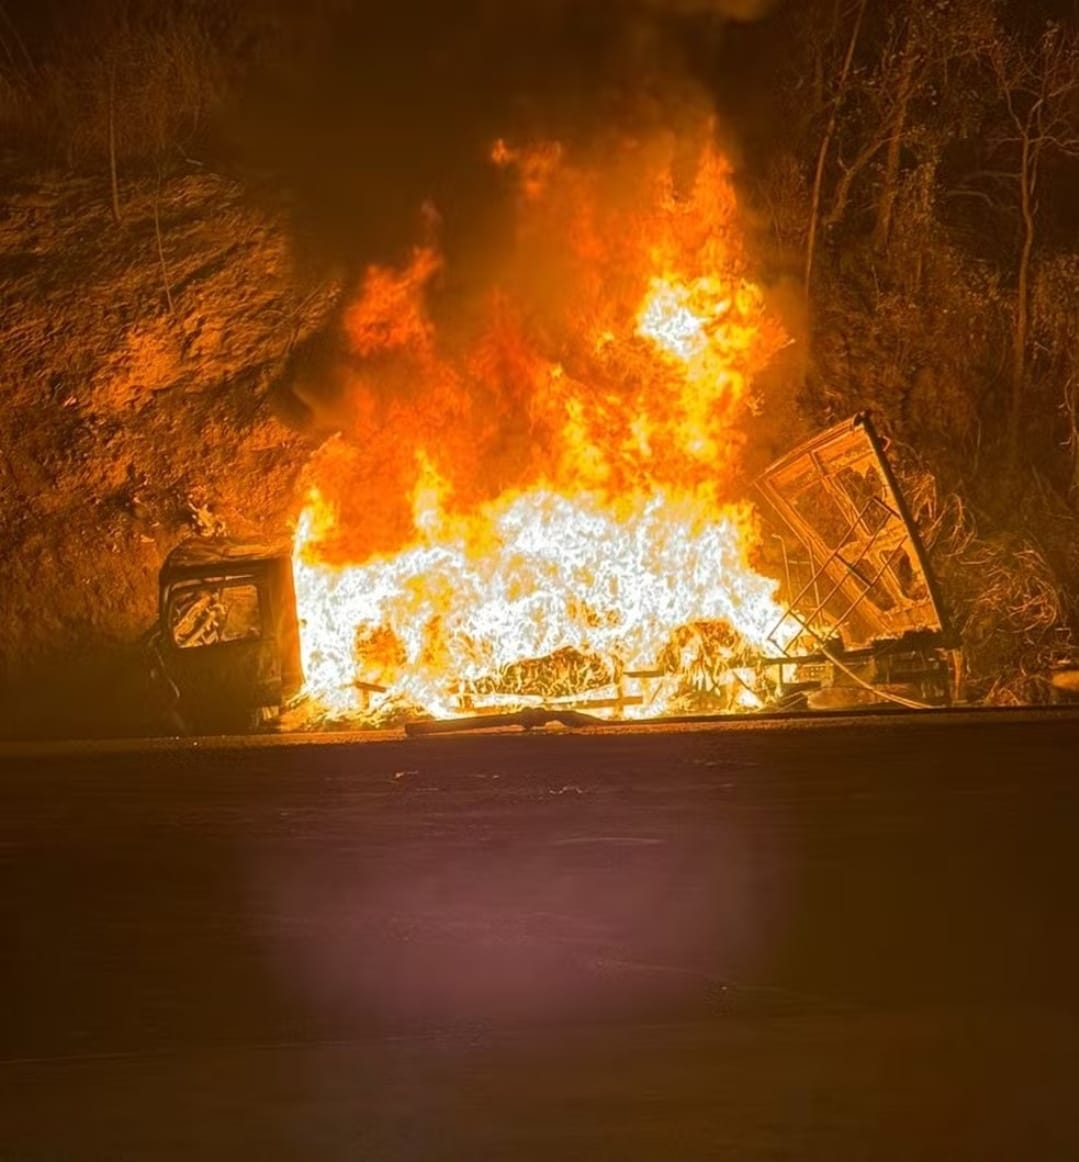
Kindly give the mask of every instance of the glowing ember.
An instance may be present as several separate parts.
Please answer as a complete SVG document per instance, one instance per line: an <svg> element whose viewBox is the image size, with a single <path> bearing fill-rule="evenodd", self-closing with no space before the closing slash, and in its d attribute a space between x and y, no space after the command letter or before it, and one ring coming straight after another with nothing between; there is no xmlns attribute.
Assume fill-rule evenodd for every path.
<svg viewBox="0 0 1079 1162"><path fill-rule="evenodd" d="M316 704L340 714L356 714L371 698L445 717L483 707L576 699L630 716L658 714L689 689L708 689L732 708L758 706L753 673L742 666L746 647L760 647L779 617L774 584L753 572L746 556L755 539L751 510L719 500L735 468L738 418L748 399L752 377L785 340L746 274L729 175L721 157L705 145L692 189L676 194L668 158L621 153L593 166L572 165L556 146L521 151L499 142L492 158L519 182L519 234L477 326L444 340L426 307L441 262L434 250L419 250L400 272L376 267L345 317L354 364L351 429L322 449L311 465L312 494L297 529L294 566L308 688Z"/></svg>

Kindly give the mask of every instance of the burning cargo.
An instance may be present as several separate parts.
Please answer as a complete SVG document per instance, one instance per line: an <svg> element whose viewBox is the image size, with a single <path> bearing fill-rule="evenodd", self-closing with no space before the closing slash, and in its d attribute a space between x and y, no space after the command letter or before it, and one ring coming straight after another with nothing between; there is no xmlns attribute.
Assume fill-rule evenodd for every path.
<svg viewBox="0 0 1079 1162"><path fill-rule="evenodd" d="M782 573L775 583L755 573L749 586L735 571L733 588L725 588L724 528L697 537L694 551L716 550L705 614L677 622L677 608L666 636L609 615L584 619L594 632L567 639L537 637L531 651L498 663L493 643L469 642L472 670L432 676L429 660L420 664L420 682L409 673L406 647L396 638L400 628L357 621L352 639L355 650L340 683L350 705L343 711L308 684L307 723L329 716L362 724L397 719L471 719L531 711L585 713L600 721L785 709L847 707L867 702L891 702L910 707L947 704L958 689L961 659L947 630L932 574L881 441L867 416L858 416L807 441L764 472L755 485L764 506L760 531ZM183 719L194 728L217 728L264 719L296 699L303 686L300 654L317 657L306 642L310 613L302 607L304 531L301 527L291 561L287 547L192 542L173 552L161 573L157 663ZM658 575L635 607L645 621L657 608L670 610L680 578ZM494 558L490 570L509 593L514 581L514 556ZM631 557L616 578L640 581L634 536L620 548ZM442 586L446 558L431 554L426 583ZM552 594L532 591L526 604L546 608ZM549 544L548 577L560 567L551 555L568 547ZM405 624L400 633L431 634L430 626ZM670 535L687 531L659 510ZM375 591L370 601L393 599L393 593ZM672 545L672 569L685 562ZM554 618L537 629L547 633L560 623ZM619 652L630 641L638 653ZM594 513L593 532L604 527Z"/></svg>

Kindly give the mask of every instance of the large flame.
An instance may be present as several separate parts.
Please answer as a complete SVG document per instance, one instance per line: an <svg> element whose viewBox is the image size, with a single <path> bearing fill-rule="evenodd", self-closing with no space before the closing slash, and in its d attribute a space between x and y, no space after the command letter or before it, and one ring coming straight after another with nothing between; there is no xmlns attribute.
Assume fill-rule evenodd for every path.
<svg viewBox="0 0 1079 1162"><path fill-rule="evenodd" d="M297 530L294 566L308 689L316 705L342 715L387 704L446 717L489 706L570 699L631 717L662 713L699 676L730 705L752 705L755 697L740 663L747 648L762 647L779 617L774 584L749 567L756 526L749 506L724 501L738 462L740 417L751 400L753 378L786 339L748 275L728 166L712 145L700 147L692 181L676 183L674 154L623 145L590 164L573 163L557 145L518 150L499 142L491 159L517 178L518 226L482 300L469 299L445 334L435 325L428 304L453 279L434 247L419 248L401 269L372 268L347 314L350 420L346 431L317 454L310 468L312 491Z"/></svg>

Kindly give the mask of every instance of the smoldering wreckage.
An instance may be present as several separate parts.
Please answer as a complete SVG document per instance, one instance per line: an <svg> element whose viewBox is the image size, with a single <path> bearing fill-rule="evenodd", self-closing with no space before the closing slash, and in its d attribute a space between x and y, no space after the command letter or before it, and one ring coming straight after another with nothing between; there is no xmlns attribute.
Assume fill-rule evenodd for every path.
<svg viewBox="0 0 1079 1162"><path fill-rule="evenodd" d="M564 647L543 658L527 658L470 682L448 674L443 716L395 696L391 688L353 676L348 684L358 697L354 713L335 720L339 726L401 724L416 733L513 724L532 726L554 721L583 725L634 719L851 708L885 704L916 708L948 705L963 699L963 649L946 618L938 586L886 450L870 416L864 413L815 436L772 465L754 484L765 530L781 568L776 615L764 648L749 648L725 621L709 621L677 627L672 639L647 668L627 668L619 660ZM291 543L255 544L209 537L186 541L170 554L160 573L160 619L151 639L152 673L177 728L209 731L272 726L317 727L328 721L306 692Z"/></svg>

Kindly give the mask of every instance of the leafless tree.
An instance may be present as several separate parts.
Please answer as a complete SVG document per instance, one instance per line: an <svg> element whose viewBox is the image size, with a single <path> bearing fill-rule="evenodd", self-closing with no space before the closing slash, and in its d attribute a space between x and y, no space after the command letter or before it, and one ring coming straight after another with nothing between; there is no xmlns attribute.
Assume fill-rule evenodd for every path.
<svg viewBox="0 0 1079 1162"><path fill-rule="evenodd" d="M996 38L987 54L1005 114L995 143L1008 160L1009 171L1017 184L1020 237L1016 276L1007 436L1008 458L1013 469L1018 463L1021 450L1031 330L1031 272L1037 243L1040 184L1046 160L1053 154L1079 158L1079 31L1055 23L1048 26L1034 45L1026 46L1014 38Z"/></svg>
<svg viewBox="0 0 1079 1162"><path fill-rule="evenodd" d="M839 118L848 90L854 57L867 7L867 0L858 0L849 19L850 29L845 52L828 106L828 116L819 144L812 188L804 271L804 286L807 298L810 292L820 218L820 210L826 165L839 122Z"/></svg>
<svg viewBox="0 0 1079 1162"><path fill-rule="evenodd" d="M989 40L1001 33L994 0L907 0L890 10L884 36L856 77L848 100L855 114L848 116L848 149L837 149L838 174L823 224L834 229L845 219L855 186L862 181L871 187L863 202L872 209L872 245L877 252L887 251L904 176L912 166L928 166L934 173L948 144L972 131L970 91L977 85L971 74L978 68Z"/></svg>

